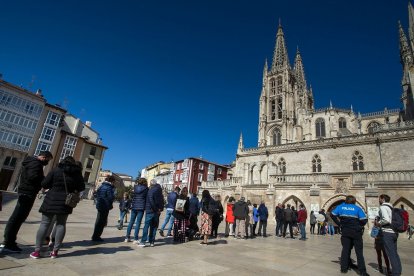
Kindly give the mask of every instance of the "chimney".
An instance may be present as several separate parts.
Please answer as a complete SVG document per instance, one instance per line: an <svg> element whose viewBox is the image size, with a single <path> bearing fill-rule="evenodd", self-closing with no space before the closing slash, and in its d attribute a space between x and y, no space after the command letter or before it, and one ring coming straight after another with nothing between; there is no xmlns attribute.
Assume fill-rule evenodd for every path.
<svg viewBox="0 0 414 276"><path fill-rule="evenodd" d="M85 124L86 126L91 127L92 123L91 121L86 121Z"/></svg>

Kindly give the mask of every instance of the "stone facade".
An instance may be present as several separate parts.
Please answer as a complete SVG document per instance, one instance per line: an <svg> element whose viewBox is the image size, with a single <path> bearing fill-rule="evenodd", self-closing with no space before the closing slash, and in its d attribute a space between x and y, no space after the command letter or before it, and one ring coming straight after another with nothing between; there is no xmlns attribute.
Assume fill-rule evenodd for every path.
<svg viewBox="0 0 414 276"><path fill-rule="evenodd" d="M378 206L378 195L384 193L389 194L394 205L403 204L413 218L414 200L414 122L413 90L411 78L414 67L413 62L414 22L410 15L409 42L400 24L400 54L403 67L402 96L403 109L384 110L367 114L357 114L351 109L336 108L331 105L327 108L315 109L312 88L307 86L301 53L297 50L293 68L290 66L282 26L278 27L275 50L271 67L264 63L262 90L259 103L258 148L244 148L242 136L240 137L235 165L232 178L228 180L204 182L202 188L209 189L212 194L220 194L225 201L231 196L243 196L255 203L264 201L273 215L276 203L290 203L297 208L301 202L310 210L331 209L344 200L348 193L356 196L358 204L372 217ZM414 10L410 3L409 13L414 15Z"/></svg>

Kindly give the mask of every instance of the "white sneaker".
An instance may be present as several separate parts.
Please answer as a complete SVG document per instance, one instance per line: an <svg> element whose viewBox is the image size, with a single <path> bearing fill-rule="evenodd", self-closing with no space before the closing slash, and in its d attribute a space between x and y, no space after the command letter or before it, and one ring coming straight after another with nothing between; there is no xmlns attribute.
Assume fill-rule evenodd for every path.
<svg viewBox="0 0 414 276"><path fill-rule="evenodd" d="M154 247L155 246L154 243L150 243L150 247Z"/></svg>
<svg viewBox="0 0 414 276"><path fill-rule="evenodd" d="M133 243L134 244L138 244L141 243L137 240L134 240Z"/></svg>
<svg viewBox="0 0 414 276"><path fill-rule="evenodd" d="M125 238L124 242L127 242L125 243L130 242L131 242L131 239L129 238Z"/></svg>
<svg viewBox="0 0 414 276"><path fill-rule="evenodd" d="M145 247L147 245L144 243L139 243L138 246L141 247Z"/></svg>

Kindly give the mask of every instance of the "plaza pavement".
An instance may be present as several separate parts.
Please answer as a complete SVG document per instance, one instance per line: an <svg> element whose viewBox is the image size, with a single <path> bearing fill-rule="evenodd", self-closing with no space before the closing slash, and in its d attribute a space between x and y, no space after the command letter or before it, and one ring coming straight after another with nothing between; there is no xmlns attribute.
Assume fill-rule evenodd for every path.
<svg viewBox="0 0 414 276"><path fill-rule="evenodd" d="M339 275L339 257L341 249L340 236L326 236L308 235L309 239L305 241L278 238L274 237L274 226L269 225L268 230L269 237L246 240L237 240L233 238L222 238L211 240L212 245L202 246L197 240L182 244L173 244L171 238L162 238L157 233L157 239L154 247L139 248L131 243L124 243L125 228L121 231L116 228L118 205L114 203L114 208L110 213L107 227L103 232L104 243L91 243L90 238L93 230L96 213L95 207L91 201L83 200L69 217L67 225L67 231L63 247L59 252L59 257L55 259L45 258L35 260L28 257L33 250L35 237L41 218L38 210L42 200L37 200L28 219L18 234L18 242L24 251L20 254L0 255L0 275L143 275L294 275ZM414 275L413 249L414 241L409 240L404 233L399 240L399 252L403 266L403 275ZM372 238L365 234L364 254L368 273L372 275L382 275L377 271L376 256ZM9 194L4 195L3 209L0 213L0 231L1 239L7 221L15 205L15 199ZM357 271L349 271L347 275L357 275ZM224 226L222 222L219 233L224 233ZM353 251L352 258L357 260Z"/></svg>

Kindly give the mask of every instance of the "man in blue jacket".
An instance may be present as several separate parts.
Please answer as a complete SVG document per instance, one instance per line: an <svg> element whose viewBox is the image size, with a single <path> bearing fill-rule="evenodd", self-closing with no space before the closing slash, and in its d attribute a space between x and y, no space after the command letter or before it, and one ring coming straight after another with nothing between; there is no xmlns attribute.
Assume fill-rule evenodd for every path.
<svg viewBox="0 0 414 276"><path fill-rule="evenodd" d="M143 229L143 233L141 241L139 245L141 247L145 247L147 240L152 248L154 245L156 233L159 223L159 217L164 207L164 200L161 187L154 178L150 183L150 188L147 195L145 213L146 211L145 220L145 224ZM149 234L147 233L149 229Z"/></svg>
<svg viewBox="0 0 414 276"><path fill-rule="evenodd" d="M338 206L331 212L331 216L335 223L341 227L341 237L342 249L340 265L341 263L341 273L347 273L348 269L350 266L350 257L352 246L354 246L357 259L358 268L360 275L367 275L363 252L363 240L362 235L364 226L367 222L367 217L362 209L356 205L356 199L353 195L348 195L345 200L345 202Z"/></svg>
<svg viewBox="0 0 414 276"><path fill-rule="evenodd" d="M98 242L102 242L103 240L101 236L103 232L104 228L107 224L107 220L109 212L113 207L113 203L115 196L115 190L113 184L115 181L115 177L111 175L106 177L104 182L101 185L96 192L96 207L98 211L94 230L92 237L92 241Z"/></svg>
<svg viewBox="0 0 414 276"><path fill-rule="evenodd" d="M177 199L180 192L180 188L177 186L174 190L168 194L167 199L166 214L164 222L159 231L160 235L164 238L164 232L163 232L168 222L169 222L169 226L167 234L168 237L172 237L171 233L174 221L173 211L174 211Z"/></svg>

